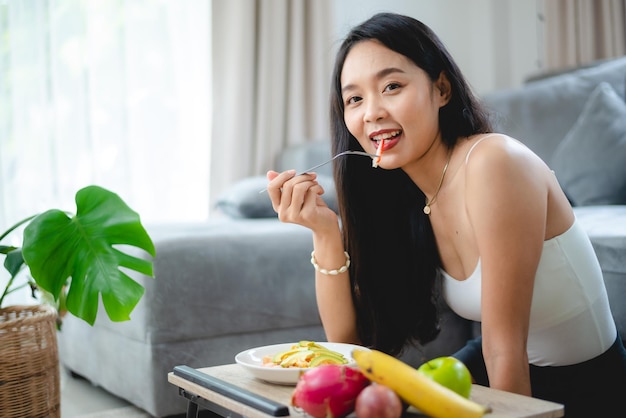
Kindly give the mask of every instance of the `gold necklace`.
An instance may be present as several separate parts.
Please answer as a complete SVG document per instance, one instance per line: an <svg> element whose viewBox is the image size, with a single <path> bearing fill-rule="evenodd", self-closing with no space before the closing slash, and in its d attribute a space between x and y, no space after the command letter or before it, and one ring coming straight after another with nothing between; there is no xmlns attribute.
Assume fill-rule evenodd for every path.
<svg viewBox="0 0 626 418"><path fill-rule="evenodd" d="M447 160L442 172L441 178L435 193L430 201L426 196L425 199L425 205L423 211L426 215L430 215L431 211L431 206L436 200L442 186L448 166L451 158L452 152L449 153Z"/></svg>

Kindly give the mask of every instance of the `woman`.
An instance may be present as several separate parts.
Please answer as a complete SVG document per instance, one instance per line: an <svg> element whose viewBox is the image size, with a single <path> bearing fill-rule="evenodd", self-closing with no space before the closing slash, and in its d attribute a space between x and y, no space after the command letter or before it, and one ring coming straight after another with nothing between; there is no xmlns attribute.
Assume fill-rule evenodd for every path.
<svg viewBox="0 0 626 418"><path fill-rule="evenodd" d="M494 388L565 403L567 416L597 416L601 407L615 408L610 401L626 391L626 355L610 312L601 272L588 238L576 221L571 207L549 167L521 143L505 135L492 133L488 119L444 45L428 27L409 17L387 13L377 15L350 31L337 54L331 97L332 151L360 150L381 155L377 169L368 158L350 156L335 160L334 173L342 222L320 197L323 191L314 174L295 176L295 171L268 172L268 192L281 221L308 226L313 234L317 302L328 341L363 344L397 355L409 344L431 342L438 334L436 302L439 285L449 306L463 317L482 322L482 338L471 342L456 355L468 366L477 382Z"/></svg>

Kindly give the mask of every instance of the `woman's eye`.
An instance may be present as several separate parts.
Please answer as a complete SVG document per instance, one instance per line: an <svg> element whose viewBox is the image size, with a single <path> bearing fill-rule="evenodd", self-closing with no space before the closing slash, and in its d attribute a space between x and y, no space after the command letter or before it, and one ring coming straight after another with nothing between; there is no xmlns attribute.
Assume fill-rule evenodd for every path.
<svg viewBox="0 0 626 418"><path fill-rule="evenodd" d="M397 89L401 87L402 86L398 83L390 83L386 85L384 91L392 91Z"/></svg>
<svg viewBox="0 0 626 418"><path fill-rule="evenodd" d="M353 97L349 97L346 101L346 104L354 104L362 100L362 98L357 96L351 96Z"/></svg>

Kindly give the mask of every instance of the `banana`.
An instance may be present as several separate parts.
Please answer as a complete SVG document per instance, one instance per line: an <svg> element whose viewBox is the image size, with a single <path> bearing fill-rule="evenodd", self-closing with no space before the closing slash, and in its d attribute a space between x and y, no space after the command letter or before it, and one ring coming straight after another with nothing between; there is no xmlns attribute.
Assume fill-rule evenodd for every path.
<svg viewBox="0 0 626 418"><path fill-rule="evenodd" d="M386 386L395 391L404 401L418 409L423 413L434 418L477 418L482 417L491 410L487 407L465 398L451 390L421 374L411 366L385 353L375 350L368 351L356 349L351 354L361 372L372 381Z"/></svg>

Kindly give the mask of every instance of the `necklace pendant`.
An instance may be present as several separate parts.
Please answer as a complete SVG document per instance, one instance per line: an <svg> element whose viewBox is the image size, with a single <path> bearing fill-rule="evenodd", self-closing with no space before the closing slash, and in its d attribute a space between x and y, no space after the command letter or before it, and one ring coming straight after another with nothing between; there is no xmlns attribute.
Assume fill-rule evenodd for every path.
<svg viewBox="0 0 626 418"><path fill-rule="evenodd" d="M448 154L448 157L446 163L443 168L441 177L439 183L435 192L433 196L430 200L425 196L425 205L423 211L426 215L430 215L431 211L430 205L435 203L442 186L445 176L447 170L449 165L452 154L451 150Z"/></svg>

